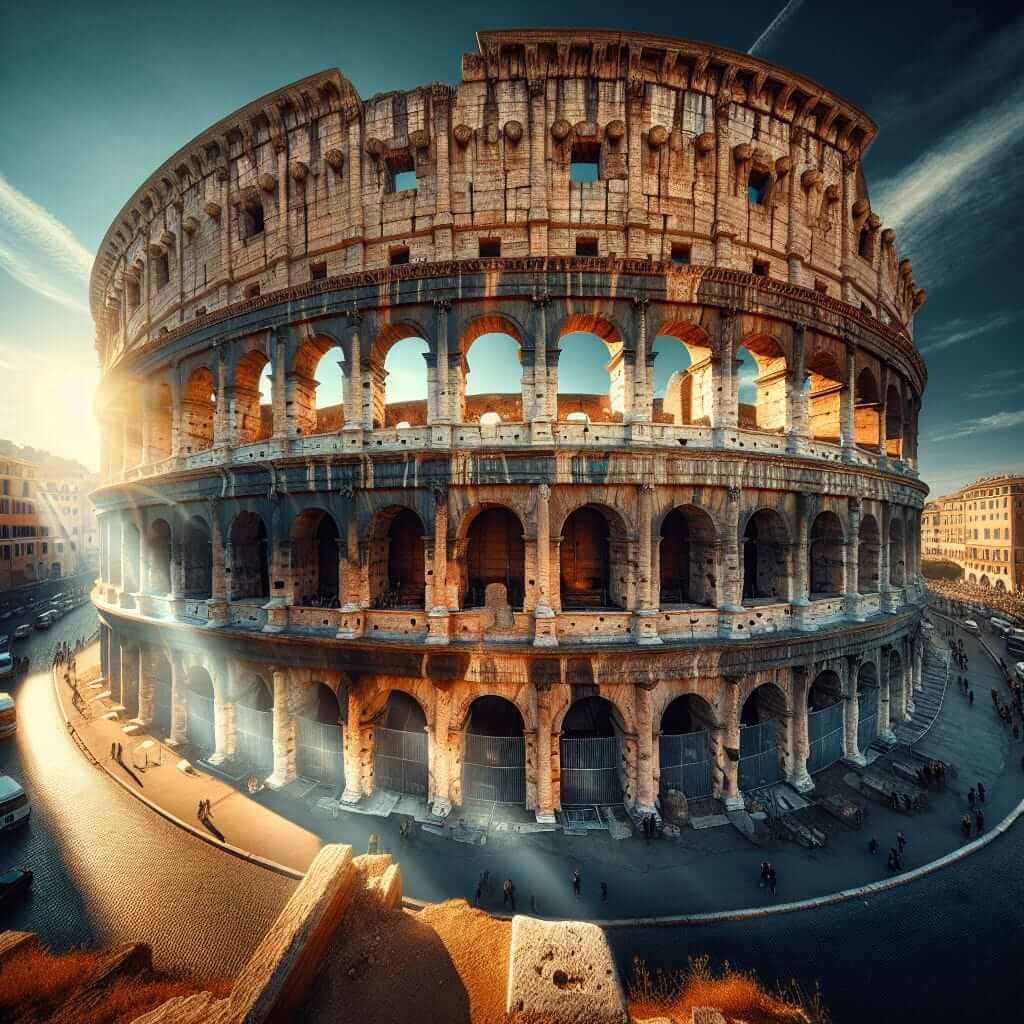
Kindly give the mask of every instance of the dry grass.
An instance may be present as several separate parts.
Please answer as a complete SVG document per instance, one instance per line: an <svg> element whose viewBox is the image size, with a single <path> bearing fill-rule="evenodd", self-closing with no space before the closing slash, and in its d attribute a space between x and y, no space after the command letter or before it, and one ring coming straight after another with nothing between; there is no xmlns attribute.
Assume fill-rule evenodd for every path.
<svg viewBox="0 0 1024 1024"><path fill-rule="evenodd" d="M771 992L764 988L753 973L738 971L727 963L719 974L714 972L707 957L690 960L686 970L652 975L642 963L637 963L629 993L630 1011L637 1020L668 1016L674 1020L690 1022L694 1007L715 1007L729 1020L738 1019L750 1024L829 1024L829 1018L817 992L809 999L793 981L786 988Z"/></svg>
<svg viewBox="0 0 1024 1024"><path fill-rule="evenodd" d="M93 976L102 958L101 953L80 950L58 955L39 949L30 949L14 955L0 970L0 1024L44 1024ZM232 986L230 981L196 982L173 980L153 972L143 977L119 979L90 999L89 1024L125 1024L175 996L193 994L199 991L210 991L217 996L225 996Z"/></svg>

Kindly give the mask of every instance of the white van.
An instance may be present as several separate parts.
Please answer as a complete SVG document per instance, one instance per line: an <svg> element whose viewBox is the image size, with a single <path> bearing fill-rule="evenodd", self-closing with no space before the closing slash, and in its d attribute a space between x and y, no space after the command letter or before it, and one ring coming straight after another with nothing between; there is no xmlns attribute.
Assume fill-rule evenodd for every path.
<svg viewBox="0 0 1024 1024"><path fill-rule="evenodd" d="M980 634L980 630L976 621L972 619L964 619L961 624L962 628L967 632L976 635Z"/></svg>
<svg viewBox="0 0 1024 1024"><path fill-rule="evenodd" d="M4 775L0 775L0 830L7 830L27 823L31 814L31 809L27 795L21 786L11 777Z"/></svg>
<svg viewBox="0 0 1024 1024"><path fill-rule="evenodd" d="M1013 625L1008 621L995 616L989 619L991 627L996 634L1004 638L1008 636L1013 629Z"/></svg>

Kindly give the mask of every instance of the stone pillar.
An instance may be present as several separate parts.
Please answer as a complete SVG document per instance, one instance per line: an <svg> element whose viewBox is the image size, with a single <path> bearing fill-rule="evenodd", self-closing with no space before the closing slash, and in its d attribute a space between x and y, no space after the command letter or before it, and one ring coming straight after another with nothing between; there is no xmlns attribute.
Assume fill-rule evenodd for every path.
<svg viewBox="0 0 1024 1024"><path fill-rule="evenodd" d="M915 639L913 643L913 692L921 692L923 688L922 674L924 650L924 642L920 634Z"/></svg>
<svg viewBox="0 0 1024 1024"><path fill-rule="evenodd" d="M450 730L452 694L450 690L437 687L435 691L435 712L431 748L432 784L429 796L432 814L445 818L452 810L451 795L452 769L451 760Z"/></svg>
<svg viewBox="0 0 1024 1024"><path fill-rule="evenodd" d="M846 384L840 396L840 442L843 449L842 455L845 462L854 462L854 451L856 447L855 424L855 397L856 345L852 338L846 338Z"/></svg>
<svg viewBox="0 0 1024 1024"><path fill-rule="evenodd" d="M296 763L297 723L293 705L294 687L289 685L288 672L281 670L275 670L272 675L274 696L273 715L273 751L274 765L273 772L266 780L267 786L273 789L283 788L296 778Z"/></svg>
<svg viewBox="0 0 1024 1024"><path fill-rule="evenodd" d="M864 618L860 611L859 592L859 563L860 529L862 514L862 501L856 497L850 497L848 504L848 519L849 527L844 548L845 599L847 614L854 619L859 621Z"/></svg>
<svg viewBox="0 0 1024 1024"><path fill-rule="evenodd" d="M219 511L214 502L209 503L209 515L211 526L211 550L212 568L211 597L208 602L208 624L212 627L228 624L229 612L227 601L225 566L225 546L220 521Z"/></svg>
<svg viewBox="0 0 1024 1024"><path fill-rule="evenodd" d="M740 704L739 700L741 676L723 677L723 727L724 737L720 752L720 770L722 774L721 793L722 802L727 810L742 809L745 803L739 789L738 774L740 743Z"/></svg>
<svg viewBox="0 0 1024 1024"><path fill-rule="evenodd" d="M171 456L175 458L180 457L181 453L182 417L182 401L180 377L177 363L169 375L169 388L171 396Z"/></svg>
<svg viewBox="0 0 1024 1024"><path fill-rule="evenodd" d="M546 311L550 300L547 293L533 296L534 313L533 318L534 331L533 342L533 378L534 386L532 399L533 417L531 421L531 438L533 442L547 445L552 442L551 420L557 413L557 394L552 397L548 379L547 358L547 320Z"/></svg>
<svg viewBox="0 0 1024 1024"><path fill-rule="evenodd" d="M889 743L896 743L896 738L891 726L892 717L891 712L890 659L890 649L888 645L884 645L881 650L879 661L879 680L880 696L878 730L879 738Z"/></svg>
<svg viewBox="0 0 1024 1024"><path fill-rule="evenodd" d="M289 237L288 210L288 158L287 145L284 136L275 136L273 140L277 163L278 195L277 228L273 251L275 259L283 261L285 274L288 275Z"/></svg>
<svg viewBox="0 0 1024 1024"><path fill-rule="evenodd" d="M555 824L551 754L552 742L552 724L551 691L549 687L537 687L536 789L537 797L535 816L538 823Z"/></svg>
<svg viewBox="0 0 1024 1024"><path fill-rule="evenodd" d="M650 381L647 328L647 309L648 301L646 296L638 295L633 300L636 321L635 348L632 397L626 396L629 403L627 419L640 424L650 424L653 413L653 390ZM645 440L648 436L645 431L633 436Z"/></svg>
<svg viewBox="0 0 1024 1024"><path fill-rule="evenodd" d="M805 388L806 378L806 325L801 322L793 322L792 327L792 356L788 384L788 423L787 450L793 454L805 454L809 435L808 408L808 395Z"/></svg>
<svg viewBox="0 0 1024 1024"><path fill-rule="evenodd" d="M881 502L879 569L879 584L878 589L881 596L881 608L883 612L891 612L895 610L899 599L894 596L890 578L890 548L891 506L889 502Z"/></svg>
<svg viewBox="0 0 1024 1024"><path fill-rule="evenodd" d="M738 422L738 412L734 380L735 376L735 334L738 321L736 310L730 309L719 310L717 356L712 358L712 371L715 400L713 431L714 443L717 448L724 445L724 430L736 429Z"/></svg>
<svg viewBox="0 0 1024 1024"><path fill-rule="evenodd" d="M641 814L655 814L655 776L653 702L652 686L637 684L634 688L636 705L638 738L637 749L637 785L635 810Z"/></svg>
<svg viewBox="0 0 1024 1024"><path fill-rule="evenodd" d="M843 155L843 162L840 239L841 298L848 303L853 303L855 299L851 277L853 260L857 241L852 222L852 208L857 198L856 173L859 160L859 151L854 147L850 147Z"/></svg>
<svg viewBox="0 0 1024 1024"><path fill-rule="evenodd" d="M446 595L447 569L448 500L448 492L446 488L439 488L434 490L435 514L434 521L433 566L427 565L426 585L428 608L428 631L427 642L435 644L447 644L449 640L449 626L450 618Z"/></svg>
<svg viewBox="0 0 1024 1024"><path fill-rule="evenodd" d="M272 403L273 437L282 438L288 434L288 420L286 398L286 377L287 347L284 332L275 330L271 336L271 348L273 352L271 388L272 394Z"/></svg>
<svg viewBox="0 0 1024 1024"><path fill-rule="evenodd" d="M345 788L341 799L343 803L357 803L363 795L362 780L362 765L363 741L361 720L363 712L363 702L356 685L351 685L348 690L347 701L347 714L343 741Z"/></svg>
<svg viewBox="0 0 1024 1024"><path fill-rule="evenodd" d="M220 204L221 208L220 229L220 248L221 258L220 275L225 287L225 293L230 294L230 284L233 278L232 267L232 212L230 198L230 175L226 163L216 169L216 176L220 186Z"/></svg>
<svg viewBox="0 0 1024 1024"><path fill-rule="evenodd" d="M906 637L903 644L902 659L903 683L902 693L903 699L902 716L904 721L908 721L915 711L914 692L914 644L912 639Z"/></svg>
<svg viewBox="0 0 1024 1024"><path fill-rule="evenodd" d="M139 661L138 686L138 700L137 719L143 726L147 727L153 722L155 703L155 690L152 676L147 670L143 649L140 645L138 657Z"/></svg>
<svg viewBox="0 0 1024 1024"><path fill-rule="evenodd" d="M430 423L444 426L449 425L456 419L461 422L462 417L456 414L462 409L458 396L450 395L449 362L449 341L448 337L451 301L445 300L435 300L436 362L435 409L433 419L428 418ZM450 434L446 440L450 443Z"/></svg>
<svg viewBox="0 0 1024 1024"><path fill-rule="evenodd" d="M814 784L807 770L807 762L810 750L808 726L808 692L810 684L810 677L808 666L793 666L792 673L792 695L793 713L791 731L790 769L787 780L797 791L802 792L813 790Z"/></svg>
<svg viewBox="0 0 1024 1024"><path fill-rule="evenodd" d="M453 219L451 211L451 182L449 150L451 133L450 106L454 91L452 87L435 82L431 87L431 113L433 122L437 127L432 138L435 160L435 211L432 220L434 258L441 261L451 259L453 250Z"/></svg>
<svg viewBox="0 0 1024 1024"><path fill-rule="evenodd" d="M110 676L108 680L108 687L110 691L112 703L123 706L123 659L125 646L117 635L112 633L110 649Z"/></svg>
<svg viewBox="0 0 1024 1024"><path fill-rule="evenodd" d="M171 670L171 734L166 741L168 745L174 747L183 744L187 741L188 724L187 705L187 681L181 654L172 650L169 658Z"/></svg>
<svg viewBox="0 0 1024 1024"><path fill-rule="evenodd" d="M557 635L555 625L555 615L550 602L551 569L550 564L550 489L548 485L542 484L536 488L535 514L536 518L536 561L538 600L534 613L535 625L534 646L557 646ZM540 746L541 737L537 739Z"/></svg>
<svg viewBox="0 0 1024 1024"><path fill-rule="evenodd" d="M529 100L529 170L530 206L528 214L530 253L535 256L547 256L547 235L549 215L547 201L547 169L546 145L549 128L547 121L545 95L546 77L528 78Z"/></svg>
<svg viewBox="0 0 1024 1024"><path fill-rule="evenodd" d="M212 764L220 764L234 757L237 751L237 725L236 708L233 691L229 695L225 669L216 669L211 672L214 690L214 716L215 750L208 760Z"/></svg>
<svg viewBox="0 0 1024 1024"><path fill-rule="evenodd" d="M662 642L657 629L657 611L653 608L652 593L652 537L654 485L648 482L641 485L639 489L638 537L637 598L633 619L634 636L637 643L647 645L658 644Z"/></svg>
<svg viewBox="0 0 1024 1024"><path fill-rule="evenodd" d="M101 680L105 682L109 682L110 665L110 653L111 631L106 625L100 624L99 642L101 665Z"/></svg>
<svg viewBox="0 0 1024 1024"><path fill-rule="evenodd" d="M627 134L627 231L626 240L627 256L637 260L647 257L646 244L647 213L643 188L644 161L646 153L644 134L644 105L646 85L641 76L627 78L626 114Z"/></svg>
<svg viewBox="0 0 1024 1024"><path fill-rule="evenodd" d="M796 499L796 518L797 534L793 549L793 575L792 586L793 624L796 629L806 628L807 610L809 606L809 545L810 521L812 510L812 495L805 492L798 492Z"/></svg>
<svg viewBox="0 0 1024 1024"><path fill-rule="evenodd" d="M859 722L859 700L857 690L858 673L862 657L860 654L846 656L846 668L847 676L844 697L844 757L847 762L860 766L866 765L866 759L860 751L858 734Z"/></svg>
<svg viewBox="0 0 1024 1024"><path fill-rule="evenodd" d="M743 569L739 534L741 489L735 486L728 488L722 526L720 571L722 582L719 592L719 609L724 612L738 612L742 610Z"/></svg>

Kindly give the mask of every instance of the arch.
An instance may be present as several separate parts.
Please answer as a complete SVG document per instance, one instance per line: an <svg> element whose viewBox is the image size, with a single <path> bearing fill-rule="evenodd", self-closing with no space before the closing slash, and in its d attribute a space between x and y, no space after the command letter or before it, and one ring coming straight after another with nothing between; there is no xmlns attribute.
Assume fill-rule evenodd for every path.
<svg viewBox="0 0 1024 1024"><path fill-rule="evenodd" d="M480 695L471 702L466 719L463 754L463 799L477 799L509 804L525 804L527 795L525 738L523 717L515 703L504 697L496 695Z"/></svg>
<svg viewBox="0 0 1024 1024"><path fill-rule="evenodd" d="M1000 592L1006 592L1006 586L1005 581L1001 578L997 578L994 585L994 589Z"/></svg>
<svg viewBox="0 0 1024 1024"><path fill-rule="evenodd" d="M335 690L325 683L319 681L313 684L313 698L310 703L311 704L312 720L325 725L338 725L344 722L346 716Z"/></svg>
<svg viewBox="0 0 1024 1024"><path fill-rule="evenodd" d="M273 413L272 404L269 400L265 401L260 389L268 371L272 373L272 363L260 349L252 349L240 358L234 371L232 413L233 419L233 432L238 444L254 443L269 438L273 432Z"/></svg>
<svg viewBox="0 0 1024 1024"><path fill-rule="evenodd" d="M786 430L787 416L787 360L780 343L769 334L755 333L745 337L737 347L735 358L737 366L734 382L738 421L740 428L779 432Z"/></svg>
<svg viewBox="0 0 1024 1024"><path fill-rule="evenodd" d="M707 334L695 323L684 321L669 321L658 328L651 347L654 366L655 419L661 419L679 425L710 425L714 398L714 385L712 369L712 344ZM657 406L659 398L661 402L660 411Z"/></svg>
<svg viewBox="0 0 1024 1024"><path fill-rule="evenodd" d="M885 455L894 458L900 458L902 453L903 431L903 403L899 388L894 384L888 384L886 391L885 418Z"/></svg>
<svg viewBox="0 0 1024 1024"><path fill-rule="evenodd" d="M150 523L146 535L146 577L144 589L149 593L157 595L169 594L172 588L171 571L172 536L171 527L165 519L159 518Z"/></svg>
<svg viewBox="0 0 1024 1024"><path fill-rule="evenodd" d="M164 381L155 381L145 390L146 402L145 414L147 418L148 434L148 451L142 456L152 463L164 460L172 455L172 440L173 406L170 386Z"/></svg>
<svg viewBox="0 0 1024 1024"><path fill-rule="evenodd" d="M293 600L300 605L320 607L336 607L339 601L340 583L339 530L333 517L323 509L314 508L305 510L296 517L291 529L293 580Z"/></svg>
<svg viewBox="0 0 1024 1024"><path fill-rule="evenodd" d="M628 575L628 547L625 529L620 517L605 506L590 504L578 507L567 516L562 525L559 550L561 606L566 609L625 607L624 585Z"/></svg>
<svg viewBox="0 0 1024 1024"><path fill-rule="evenodd" d="M858 561L858 592L864 594L878 592L879 585L880 532L876 518L870 514L865 514L861 520L857 555Z"/></svg>
<svg viewBox="0 0 1024 1024"><path fill-rule="evenodd" d="M874 374L868 367L861 370L856 379L854 402L854 421L855 441L858 446L877 451L881 443L880 432L880 400L878 384Z"/></svg>
<svg viewBox="0 0 1024 1024"><path fill-rule="evenodd" d="M172 669L167 656L162 650L150 648L149 652L148 663L144 670L148 672L152 684L153 708L152 735L159 737L170 737L172 732Z"/></svg>
<svg viewBox="0 0 1024 1024"><path fill-rule="evenodd" d="M816 676L808 689L807 698L807 706L810 711L819 710L834 705L842 699L843 689L841 678L834 670L825 669Z"/></svg>
<svg viewBox="0 0 1024 1024"><path fill-rule="evenodd" d="M370 574L371 608L409 608L422 609L425 605L425 528L418 514L407 507L393 506L376 514L370 530Z"/></svg>
<svg viewBox="0 0 1024 1024"><path fill-rule="evenodd" d="M570 703L561 722L560 755L560 793L562 806L622 803L624 784L621 748L625 728L618 710L609 699L595 694L580 697Z"/></svg>
<svg viewBox="0 0 1024 1024"><path fill-rule="evenodd" d="M968 578L968 582L973 585L977 583L977 577L975 573L971 573Z"/></svg>
<svg viewBox="0 0 1024 1024"><path fill-rule="evenodd" d="M206 668L200 665L193 665L187 669L185 674L187 686L189 690L212 700L215 695L212 679Z"/></svg>
<svg viewBox="0 0 1024 1024"><path fill-rule="evenodd" d="M741 791L748 792L776 783L783 778L786 747L785 723L789 710L788 698L784 691L773 683L762 683L753 689L742 704L740 717L739 786Z"/></svg>
<svg viewBox="0 0 1024 1024"><path fill-rule="evenodd" d="M788 531L781 515L773 509L763 508L753 513L746 522L742 537L743 561L743 601L774 600L788 600L789 574L787 566Z"/></svg>
<svg viewBox="0 0 1024 1024"><path fill-rule="evenodd" d="M902 519L894 515L890 520L889 539L889 585L894 586L903 586L905 579L905 570L906 552L904 527Z"/></svg>
<svg viewBox="0 0 1024 1024"><path fill-rule="evenodd" d="M841 432L841 396L844 389L843 374L835 357L827 351L820 350L813 354L807 365L809 385L808 400L808 426L810 437L838 444Z"/></svg>
<svg viewBox="0 0 1024 1024"><path fill-rule="evenodd" d="M819 513L813 521L809 537L808 568L808 584L811 597L835 596L843 593L845 580L845 541L842 523L834 512L825 510Z"/></svg>
<svg viewBox="0 0 1024 1024"><path fill-rule="evenodd" d="M414 425L426 424L428 391L427 380L427 366L432 364L434 348L428 336L420 326L411 320L383 325L371 347L369 360L372 421L374 427L392 426L404 419Z"/></svg>
<svg viewBox="0 0 1024 1024"><path fill-rule="evenodd" d="M332 336L318 334L303 338L293 357L289 383L294 412L296 431L304 436L334 432L341 429L345 421L344 398L345 355L342 347Z"/></svg>
<svg viewBox="0 0 1024 1024"><path fill-rule="evenodd" d="M460 391L460 422L485 422L484 415L497 416L499 421L521 422L523 418L522 395L522 339L515 325L499 316L477 318L463 336L463 385ZM491 329L486 331L474 329L486 323ZM517 384L513 391L509 387L514 380Z"/></svg>
<svg viewBox="0 0 1024 1024"><path fill-rule="evenodd" d="M688 505L674 507L665 517L661 525L658 552L659 582L659 603L661 607L692 604L711 607L717 603L717 575L716 554L717 534L713 521L706 511L696 506Z"/></svg>
<svg viewBox="0 0 1024 1024"><path fill-rule="evenodd" d="M877 736L880 700L881 695L877 668L874 661L866 660L859 665L856 680L858 711L857 745L859 752L865 753Z"/></svg>
<svg viewBox="0 0 1024 1024"><path fill-rule="evenodd" d="M903 660L897 649L893 648L889 650L888 665L888 684L890 705L890 716L893 721L901 721L905 713L905 701L904 688L905 684L903 672Z"/></svg>
<svg viewBox="0 0 1024 1024"><path fill-rule="evenodd" d="M423 708L415 698L400 689L391 689L374 732L374 770L376 787L426 797L428 793L428 752L427 717Z"/></svg>
<svg viewBox="0 0 1024 1024"><path fill-rule="evenodd" d="M184 523L182 552L183 556L183 597L197 599L209 599L212 595L212 583L213 555L210 529L205 520L198 516L192 516Z"/></svg>
<svg viewBox="0 0 1024 1024"><path fill-rule="evenodd" d="M265 712L274 709L274 691L272 686L263 676L256 672L248 670L239 674L235 682L234 693L234 700L239 704L257 711Z"/></svg>
<svg viewBox="0 0 1024 1024"><path fill-rule="evenodd" d="M270 551L266 526L261 516L251 511L242 511L233 519L230 530L227 555L226 576L228 580L228 599L232 601L241 600L268 600L270 596L270 573L269 569Z"/></svg>
<svg viewBox="0 0 1024 1024"><path fill-rule="evenodd" d="M522 608L525 594L525 550L523 525L517 515L506 506L494 506L481 509L472 519L466 533L466 555L464 563L463 594L463 608L482 607L486 604L488 587L496 584L504 586L507 603L514 608Z"/></svg>
<svg viewBox="0 0 1024 1024"><path fill-rule="evenodd" d="M557 402L556 413L558 421L567 421L573 414L584 413L590 422L605 423L620 421L625 407L625 370L621 343L614 346L616 354L608 361L607 352L613 347L592 331L574 330L560 335L555 374L557 378Z"/></svg>
<svg viewBox="0 0 1024 1024"><path fill-rule="evenodd" d="M988 574L983 574L980 578L979 585L986 588L990 588L990 580Z"/></svg>
<svg viewBox="0 0 1024 1024"><path fill-rule="evenodd" d="M209 449L214 444L216 412L216 386L213 375L209 367L201 366L193 370L187 379L182 394L182 407L180 421L181 447L185 454Z"/></svg>

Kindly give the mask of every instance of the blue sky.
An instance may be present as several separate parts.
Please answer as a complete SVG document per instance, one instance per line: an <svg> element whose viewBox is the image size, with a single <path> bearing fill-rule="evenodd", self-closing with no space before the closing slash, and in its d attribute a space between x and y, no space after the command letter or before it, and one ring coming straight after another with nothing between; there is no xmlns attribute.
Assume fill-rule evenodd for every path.
<svg viewBox="0 0 1024 1024"><path fill-rule="evenodd" d="M474 50L476 29L553 24L550 4L522 2L497 17L469 4L352 3L173 3L42 3L5 6L0 19L0 90L5 102L0 127L0 366L4 381L0 435L98 464L97 433L92 422L92 392L98 377L86 293L89 258L121 205L158 164L205 127L253 98L323 68L338 66L364 97L438 80L457 81L462 52ZM1018 340L1024 324L1018 241L1024 188L1024 21L1019 4L932 0L924 5L821 0L694 2L684 5L559 4L555 21L559 26L597 26L672 34L745 50L810 76L859 105L877 121L880 133L864 162L873 207L897 233L900 252L913 258L916 281L929 291L915 330L931 374L921 424L921 475L939 494L984 473L1024 468L1024 365ZM580 357L562 383L584 391L603 378L597 363ZM489 390L508 378L508 362L477 368L472 390ZM658 383L674 368L665 356L659 360Z"/></svg>

